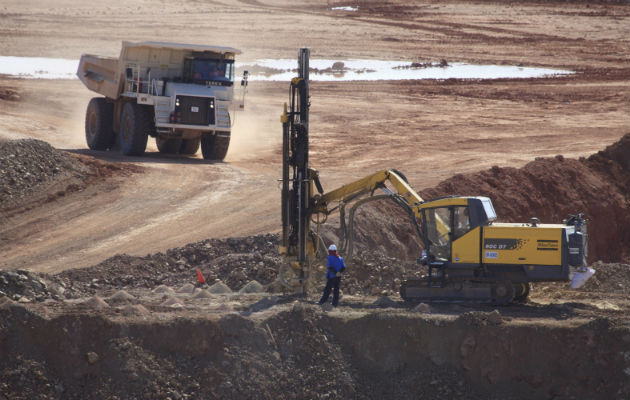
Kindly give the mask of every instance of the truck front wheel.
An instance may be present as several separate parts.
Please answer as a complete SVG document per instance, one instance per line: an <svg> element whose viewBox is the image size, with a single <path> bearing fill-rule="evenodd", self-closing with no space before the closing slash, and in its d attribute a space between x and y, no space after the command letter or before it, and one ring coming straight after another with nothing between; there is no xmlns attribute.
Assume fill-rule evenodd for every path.
<svg viewBox="0 0 630 400"><path fill-rule="evenodd" d="M100 97L96 97L91 99L87 107L85 123L85 132L87 145L92 150L106 150L112 147L114 141L113 124L113 116L114 108L112 103L107 102L105 98Z"/></svg>
<svg viewBox="0 0 630 400"><path fill-rule="evenodd" d="M204 159L217 160L223 160L227 153L229 147L230 137L228 133L228 136L208 135L203 135L201 139L201 146L203 157Z"/></svg>
<svg viewBox="0 0 630 400"><path fill-rule="evenodd" d="M123 107L120 125L120 143L122 155L141 155L145 152L149 134L154 128L152 110L150 107L142 106L128 102Z"/></svg>

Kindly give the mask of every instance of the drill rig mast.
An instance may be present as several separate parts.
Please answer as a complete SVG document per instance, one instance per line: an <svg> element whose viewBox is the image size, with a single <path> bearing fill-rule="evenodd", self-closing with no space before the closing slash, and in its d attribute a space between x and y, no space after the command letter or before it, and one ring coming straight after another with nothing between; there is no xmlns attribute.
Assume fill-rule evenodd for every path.
<svg viewBox="0 0 630 400"><path fill-rule="evenodd" d="M281 205L282 227L282 241L279 252L285 256L285 266L280 271L280 281L298 293L304 292L310 270L317 258L318 250L322 242L317 233L311 230L311 220L320 216L325 220L334 210L339 210L343 216L344 205L353 202L357 203L350 212L350 227L352 224L354 209L368 201L388 197L407 210L420 235L420 231L409 204L422 201L398 171L381 171L327 193L324 192L319 180L318 171L309 167L308 163L309 143L309 62L310 50L302 47L298 54L298 76L291 80L289 105L285 104L281 120L283 128L283 160ZM348 259L352 252L352 238L344 229L340 240L348 246ZM373 196L376 189L382 189L386 194L382 196ZM393 190L388 189L385 184L389 180ZM365 196L369 197L361 201L358 199ZM332 206L336 201L340 205ZM317 224L324 223L318 219Z"/></svg>
<svg viewBox="0 0 630 400"><path fill-rule="evenodd" d="M288 259L295 276L289 284L299 292L303 291L304 283L308 276L309 264L313 261L314 245L310 230L310 203L313 191L313 182L315 181L320 193L322 192L317 176L317 172L308 168L309 118L309 66L310 48L301 48L298 54L298 76L292 79L290 86L290 101L288 109L285 102L284 112L281 118L283 129L282 201L281 207L282 223L282 240L281 251Z"/></svg>

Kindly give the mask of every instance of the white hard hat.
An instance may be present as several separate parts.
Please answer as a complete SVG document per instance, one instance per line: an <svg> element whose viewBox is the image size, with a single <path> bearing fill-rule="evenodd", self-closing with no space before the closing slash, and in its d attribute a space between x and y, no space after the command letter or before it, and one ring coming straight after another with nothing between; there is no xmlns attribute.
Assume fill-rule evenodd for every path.
<svg viewBox="0 0 630 400"><path fill-rule="evenodd" d="M337 248L335 244L331 244L328 249L330 251L337 251Z"/></svg>

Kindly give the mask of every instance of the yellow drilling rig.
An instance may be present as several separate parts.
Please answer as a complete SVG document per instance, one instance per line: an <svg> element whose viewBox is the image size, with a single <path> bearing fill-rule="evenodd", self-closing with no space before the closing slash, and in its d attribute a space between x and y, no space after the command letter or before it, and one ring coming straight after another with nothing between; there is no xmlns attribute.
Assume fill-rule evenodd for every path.
<svg viewBox="0 0 630 400"><path fill-rule="evenodd" d="M316 169L309 168L309 49L303 48L298 53L298 76L291 81L289 105L285 104L281 120L283 128L283 159L281 207L282 217L282 240L280 251L285 257L286 263L280 274L281 282L303 294L308 279L318 262L318 249L326 249L312 225L321 223L333 212L340 211L347 244L346 251L352 254L352 225L356 209L367 202L388 197L405 210L423 245L418 251L418 263L426 267L427 273L423 278L403 281L400 288L400 296L407 301L467 301L506 304L512 301L524 301L528 296L531 282L572 280L572 287L579 287L595 272L586 266L587 246L586 221L582 214L572 215L560 224L542 224L534 217L527 223L499 223L492 203L488 197L474 196L451 196L427 201L421 198L408 183L404 175L396 170L386 170L378 172L329 192L324 192ZM346 224L345 206L352 204Z"/></svg>

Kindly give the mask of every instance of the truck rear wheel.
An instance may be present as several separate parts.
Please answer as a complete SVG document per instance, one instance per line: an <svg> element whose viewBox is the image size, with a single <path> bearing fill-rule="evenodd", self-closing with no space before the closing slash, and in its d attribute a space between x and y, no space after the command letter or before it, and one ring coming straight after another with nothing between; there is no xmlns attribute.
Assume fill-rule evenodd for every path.
<svg viewBox="0 0 630 400"><path fill-rule="evenodd" d="M106 150L112 147L114 141L113 124L113 114L114 108L112 103L107 102L105 98L100 97L96 97L91 99L87 107L85 123L85 132L87 145L92 150Z"/></svg>
<svg viewBox="0 0 630 400"><path fill-rule="evenodd" d="M160 153L173 154L178 152L182 143L182 139L177 139L171 138L169 139L157 137L156 140L156 144L158 149Z"/></svg>
<svg viewBox="0 0 630 400"><path fill-rule="evenodd" d="M201 146L203 157L204 159L217 160L223 160L225 157L229 148L230 136L203 135L201 139Z"/></svg>
<svg viewBox="0 0 630 400"><path fill-rule="evenodd" d="M193 139L183 139L181 143L181 146L179 150L181 154L185 154L192 155L196 154L199 149L201 141L200 137Z"/></svg>
<svg viewBox="0 0 630 400"><path fill-rule="evenodd" d="M142 106L129 102L124 105L121 117L120 128L120 143L122 155L141 155L145 153L149 133L154 130L154 125L152 113L152 109L148 107Z"/></svg>

